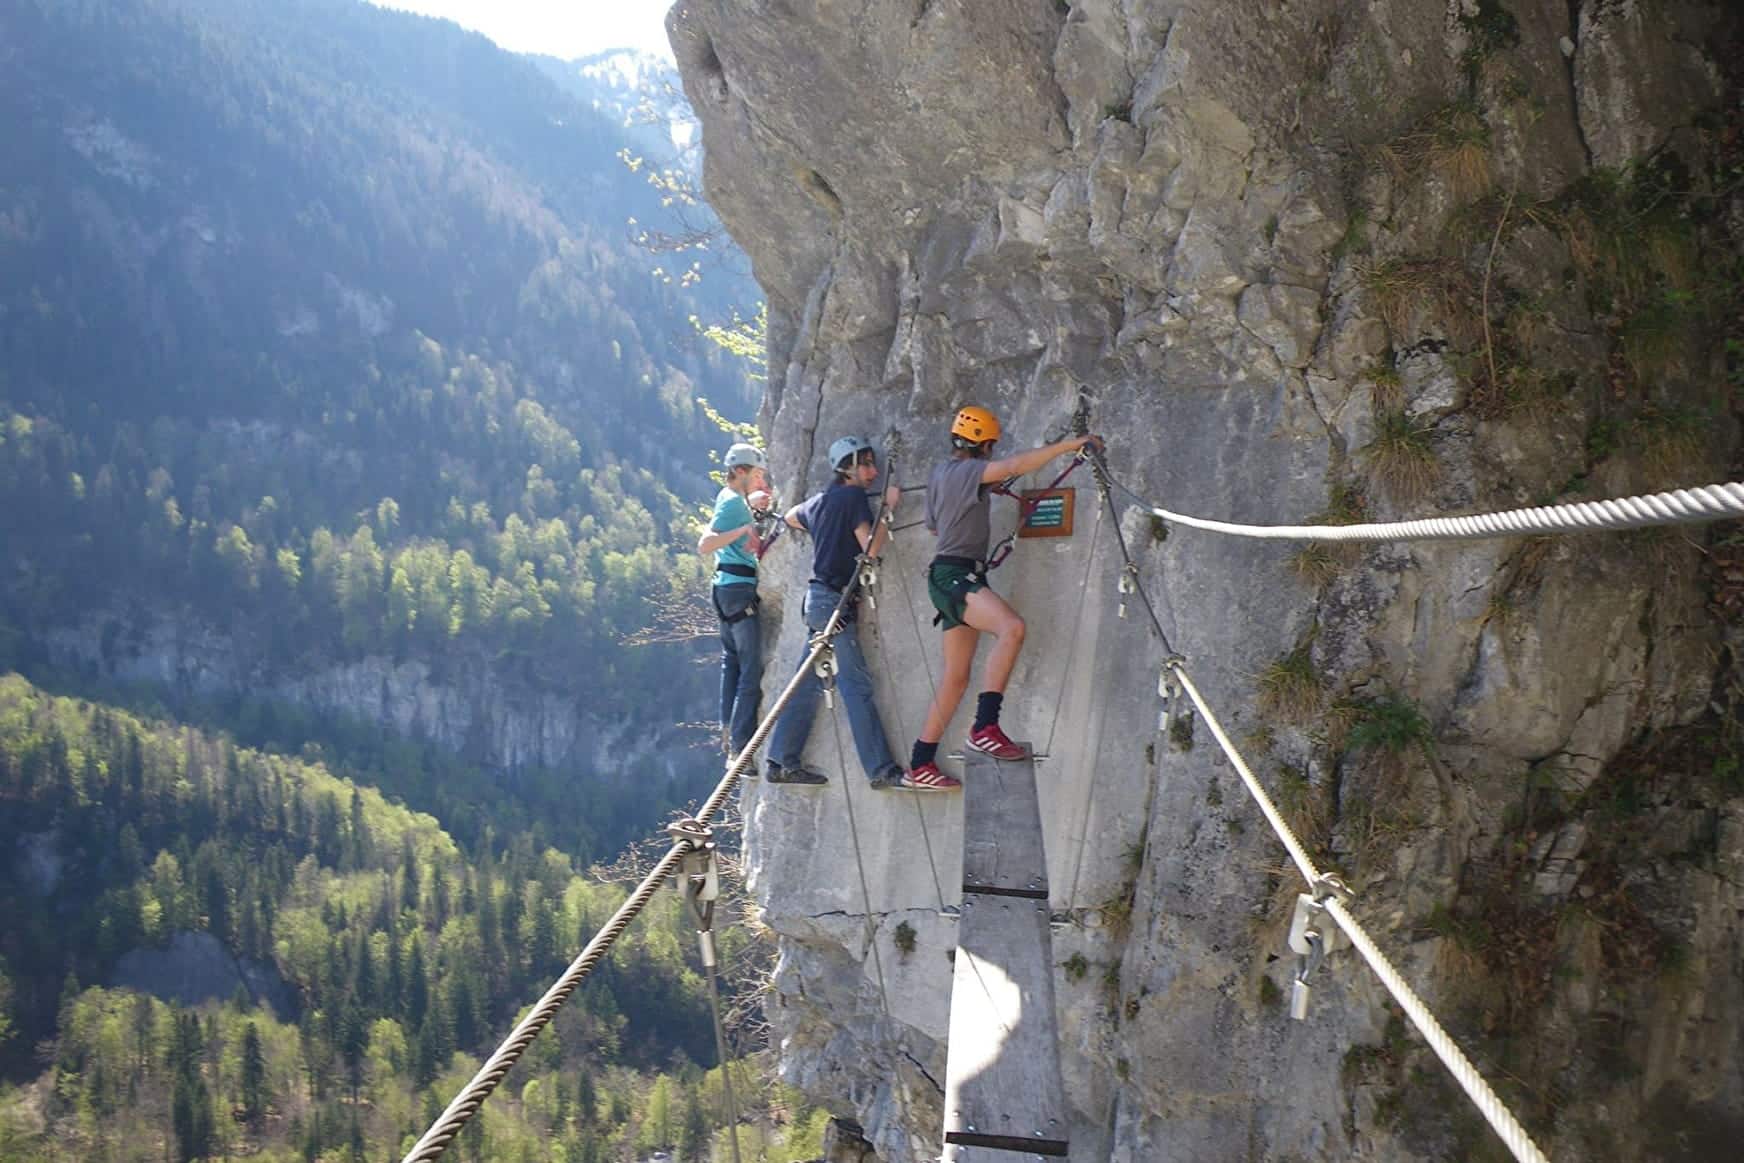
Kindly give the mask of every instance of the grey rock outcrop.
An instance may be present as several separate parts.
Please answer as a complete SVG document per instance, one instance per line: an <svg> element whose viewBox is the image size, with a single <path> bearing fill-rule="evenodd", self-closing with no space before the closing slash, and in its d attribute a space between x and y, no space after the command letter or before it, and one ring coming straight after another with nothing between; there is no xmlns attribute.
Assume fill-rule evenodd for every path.
<svg viewBox="0 0 1744 1163"><path fill-rule="evenodd" d="M1737 455L1737 420L1726 405L1681 444L1674 483L1645 448L1607 446L1619 333L1554 214L1591 166L1620 166L1677 143L1719 98L1737 18L1720 5L1520 2L1227 4L1219 0L1080 0L1040 6L909 0L831 6L680 0L667 23L704 134L706 191L770 297L770 377L762 416L781 493L794 497L824 482L823 448L839 433L902 433L904 484L923 481L953 409L972 400L998 411L1016 448L1061 432L1084 398L1122 484L1175 510L1261 524L1344 517L1355 494L1375 519L1533 505L1578 481L1588 498L1724 478ZM1707 774L1634 775L1648 740L1707 719L1735 632L1708 614L1701 535L1378 546L1322 556L1158 526L1122 498L1119 522L1176 650L1310 844L1357 883L1357 914L1483 1066L1527 1081L1509 1095L1557 1158L1638 1157L1672 1124L1689 1144L1724 1139L1744 1104L1744 1069L1724 1047L1743 1035L1744 793ZM1282 853L1201 723L1157 733L1159 648L1135 608L1121 617L1111 527L1088 481L1079 482L1076 536L1025 543L996 579L1031 627L1004 721L1050 755L1041 769L1053 908L1071 919L1055 936L1061 1047L1079 1161L1468 1158L1488 1134L1362 965L1341 953L1317 983L1312 1021L1290 1024L1279 1007L1293 966L1281 943L1295 886ZM820 793L752 784L744 799L752 885L782 943L771 1014L786 1076L858 1123L890 1163L936 1157L960 838L958 806L867 791L850 755L843 770L823 712L810 756L837 776ZM899 535L866 630L886 724L899 753L919 726L939 663L921 572L931 544L921 530ZM795 610L785 613L768 677L773 692L803 644ZM808 567L794 538L765 567L793 595ZM1711 391L1712 367L1666 378L1662 399Z"/></svg>
<svg viewBox="0 0 1744 1163"><path fill-rule="evenodd" d="M110 983L117 988L128 988L189 1007L212 1001L226 1001L243 991L253 1002L269 1006L280 1021L294 1021L298 1014L292 995L274 966L236 957L212 934L204 932L176 932L165 949L132 949L119 958Z"/></svg>
<svg viewBox="0 0 1744 1163"><path fill-rule="evenodd" d="M670 777L678 772L683 747L672 738L651 737L639 725L595 712L584 703L550 694L514 689L482 665L438 674L426 662L373 656L331 661L302 674L270 673L226 634L191 612L149 614L136 609L116 616L94 615L77 624L45 631L44 640L57 663L90 670L113 682L145 684L174 700L249 699L280 702L330 716L375 724L413 740L427 740L479 763L511 772L534 766L606 773L633 770Z"/></svg>

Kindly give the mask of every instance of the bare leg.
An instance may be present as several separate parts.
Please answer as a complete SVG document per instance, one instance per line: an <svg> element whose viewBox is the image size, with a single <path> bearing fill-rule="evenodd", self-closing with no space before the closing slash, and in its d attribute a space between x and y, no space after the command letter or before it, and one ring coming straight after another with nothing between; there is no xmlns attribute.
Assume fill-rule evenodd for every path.
<svg viewBox="0 0 1744 1163"><path fill-rule="evenodd" d="M996 635L996 643L990 655L983 681L983 690L1004 693L1025 638L1026 625L1022 617L991 588L983 588L968 595L964 617L966 623L977 630Z"/></svg>
<svg viewBox="0 0 1744 1163"><path fill-rule="evenodd" d="M938 743L967 689L980 634L976 629L964 624L945 631L943 638L943 673L931 704L919 739L925 743Z"/></svg>

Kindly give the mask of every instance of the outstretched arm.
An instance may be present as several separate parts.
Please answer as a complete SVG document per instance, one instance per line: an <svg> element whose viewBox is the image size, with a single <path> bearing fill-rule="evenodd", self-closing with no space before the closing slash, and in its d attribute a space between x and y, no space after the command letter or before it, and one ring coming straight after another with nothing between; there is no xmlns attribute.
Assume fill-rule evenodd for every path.
<svg viewBox="0 0 1744 1163"><path fill-rule="evenodd" d="M984 468L981 478L983 484L996 484L1035 471L1059 456L1069 452L1075 452L1087 445L1093 445L1096 451L1101 451L1104 443L1098 435L1073 436L1054 443L989 462Z"/></svg>

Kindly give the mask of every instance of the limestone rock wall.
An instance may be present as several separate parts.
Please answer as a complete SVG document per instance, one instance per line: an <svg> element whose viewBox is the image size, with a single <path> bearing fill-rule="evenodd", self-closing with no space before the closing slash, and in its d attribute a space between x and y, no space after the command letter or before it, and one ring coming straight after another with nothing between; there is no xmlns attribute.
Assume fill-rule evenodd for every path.
<svg viewBox="0 0 1744 1163"><path fill-rule="evenodd" d="M1720 337L1737 322L1735 263L1744 214L1727 152L1737 140L1736 17L1725 4L1578 1L866 0L679 0L667 24L704 137L708 197L751 258L770 303L770 375L762 418L784 498L821 486L827 442L846 432L904 436L903 483L921 484L960 403L994 407L1016 448L1060 433L1083 397L1121 483L1178 511L1259 523L1486 510L1727 479L1737 457L1737 418ZM1737 625L1712 611L1726 531L1379 547L1328 554L1159 527L1123 497L1119 519L1176 650L1315 852L1359 888L1355 910L1558 1158L1696 1157L1740 1130L1744 798L1731 754ZM1041 748L1056 961L1074 1160L1487 1158L1497 1147L1362 965L1341 953L1318 980L1311 1022L1288 1022L1288 862L1201 723L1157 733L1159 647L1135 609L1120 617L1113 528L1081 478L1076 536L1024 543L996 580L1031 626L1004 721ZM936 1158L955 889L961 854L955 803L871 792L821 713L809 757L838 776L824 791L749 786L746 841L754 888L783 944L772 1016L787 1076L856 1121L884 1160ZM931 540L918 528L898 537L866 627L887 730L900 755L918 727L940 662L921 575ZM803 645L794 603L808 566L797 537L771 555L772 693ZM875 932L868 948L854 833Z"/></svg>
<svg viewBox="0 0 1744 1163"><path fill-rule="evenodd" d="M47 631L43 637L52 661L114 682L147 684L172 698L193 700L250 698L307 708L322 714L376 724L412 739L428 740L480 763L513 773L532 765L604 773L626 771L625 760L633 760L637 771L670 777L684 773L682 730L652 739L638 724L599 714L583 702L511 687L484 666L437 672L425 662L373 656L331 663L299 677L270 672L226 634L192 613L150 613L137 608L112 615L99 612L76 624Z"/></svg>

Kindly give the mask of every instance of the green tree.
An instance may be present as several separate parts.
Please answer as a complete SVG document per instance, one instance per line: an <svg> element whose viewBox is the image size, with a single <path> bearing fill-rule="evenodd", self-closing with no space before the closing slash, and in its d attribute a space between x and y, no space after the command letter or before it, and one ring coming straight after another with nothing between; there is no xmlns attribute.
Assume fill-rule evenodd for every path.
<svg viewBox="0 0 1744 1163"><path fill-rule="evenodd" d="M264 1052L256 1023L250 1021L245 1027L241 1057L241 1097L244 1116L251 1125L258 1125L266 1112L269 1100Z"/></svg>
<svg viewBox="0 0 1744 1163"><path fill-rule="evenodd" d="M172 1124L178 1163L186 1163L209 1156L212 1150L214 1126L211 1093L196 1069L181 1069L176 1072L172 1100Z"/></svg>
<svg viewBox="0 0 1744 1163"><path fill-rule="evenodd" d="M685 1087L684 1105L677 1146L679 1157L687 1163L708 1163L711 1133L698 1087Z"/></svg>
<svg viewBox="0 0 1744 1163"><path fill-rule="evenodd" d="M13 986L4 957L0 957L0 1049L13 1036L14 1028L12 1016Z"/></svg>
<svg viewBox="0 0 1744 1163"><path fill-rule="evenodd" d="M669 1148L674 1143L671 1081L665 1074L658 1076L650 1092L638 1144L645 1149Z"/></svg>

